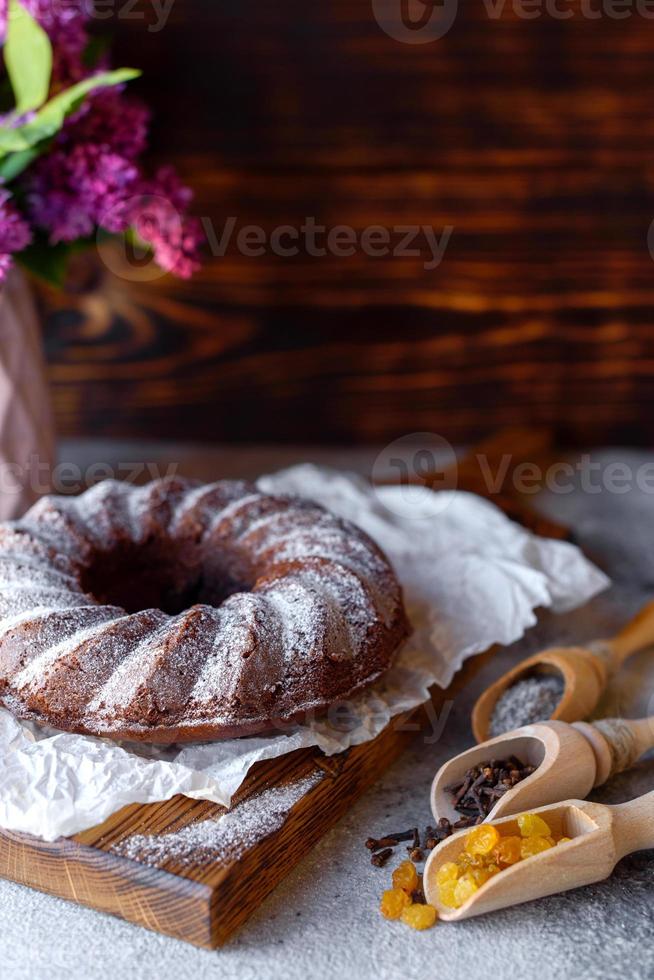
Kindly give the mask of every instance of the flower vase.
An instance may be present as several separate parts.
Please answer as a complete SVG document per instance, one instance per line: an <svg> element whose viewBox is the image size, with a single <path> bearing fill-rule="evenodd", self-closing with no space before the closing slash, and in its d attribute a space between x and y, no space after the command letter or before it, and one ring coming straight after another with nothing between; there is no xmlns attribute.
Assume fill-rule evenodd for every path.
<svg viewBox="0 0 654 980"><path fill-rule="evenodd" d="M12 268L0 289L0 521L17 518L43 493L50 489L54 455L54 426L42 348L40 324L30 284L24 274L17 268Z"/></svg>

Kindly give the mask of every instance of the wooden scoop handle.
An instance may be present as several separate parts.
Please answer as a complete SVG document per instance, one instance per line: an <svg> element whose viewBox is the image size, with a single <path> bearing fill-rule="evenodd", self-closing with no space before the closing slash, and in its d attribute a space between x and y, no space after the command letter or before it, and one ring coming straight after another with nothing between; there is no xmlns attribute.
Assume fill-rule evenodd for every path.
<svg viewBox="0 0 654 980"><path fill-rule="evenodd" d="M619 719L605 719L589 724L583 722L575 723L573 727L582 732L591 744L596 757L597 770L594 786L602 785L611 776L630 768L645 752L654 747L654 717L635 720Z"/></svg>
<svg viewBox="0 0 654 980"><path fill-rule="evenodd" d="M618 859L636 851L654 847L654 791L634 800L612 807L614 814L614 840Z"/></svg>
<svg viewBox="0 0 654 980"><path fill-rule="evenodd" d="M609 662L608 665L612 671L620 667L625 660L634 653L654 643L654 600L643 607L636 616L611 639L603 640L593 644L594 652L601 654L603 652Z"/></svg>

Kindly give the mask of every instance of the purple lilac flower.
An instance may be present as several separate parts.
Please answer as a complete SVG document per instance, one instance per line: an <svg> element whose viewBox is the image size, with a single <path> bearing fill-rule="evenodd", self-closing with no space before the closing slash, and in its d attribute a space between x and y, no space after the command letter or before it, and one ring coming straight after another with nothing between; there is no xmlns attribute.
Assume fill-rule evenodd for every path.
<svg viewBox="0 0 654 980"><path fill-rule="evenodd" d="M66 121L50 150L19 178L30 220L48 234L51 243L66 242L93 234L98 226L117 234L132 226L152 248L156 262L164 269L187 279L199 266L199 249L204 237L199 221L185 214L193 193L178 180L172 168L162 168L151 181L142 179L135 162L146 147L149 113L146 107L124 96L122 87L91 94L80 109ZM83 53L88 42L87 23L91 14L88 0L21 0L26 9L40 22L53 43L55 82L57 86L79 80L89 74L83 65ZM6 35L7 0L0 0L0 44ZM2 249L0 236L0 279L9 261L8 255L20 246ZM29 228L14 211L15 219L29 237ZM0 209L0 222L6 220Z"/></svg>
<svg viewBox="0 0 654 980"><path fill-rule="evenodd" d="M90 95L79 110L67 120L57 142L63 145L72 145L85 142L100 146L129 160L136 160L146 148L150 115L148 108L140 101L125 97L122 86L100 90Z"/></svg>
<svg viewBox="0 0 654 980"><path fill-rule="evenodd" d="M25 179L28 209L33 221L48 232L52 243L73 240L78 237L90 235L99 223L111 231L122 231L129 224L124 218L125 202L137 193L136 183L139 173L134 162L146 146L149 112L140 103L126 99L121 90L106 90L93 94L80 110L66 121L52 151L37 161Z"/></svg>
<svg viewBox="0 0 654 980"><path fill-rule="evenodd" d="M48 232L51 243L69 241L91 235L97 226L113 216L105 226L110 231L119 232L126 227L122 219L122 203L133 194L139 172L132 162L102 146L85 143L69 148L56 149L38 160L26 179L27 206L33 221Z"/></svg>
<svg viewBox="0 0 654 980"><path fill-rule="evenodd" d="M162 167L152 180L142 182L139 189L139 195L130 202L127 212L129 222L141 239L152 247L155 260L161 268L181 278L190 278L200 266L200 250L204 237L200 221L184 213L192 197L191 190L183 185L171 167Z"/></svg>
<svg viewBox="0 0 654 980"><path fill-rule="evenodd" d="M13 254L25 248L31 242L31 234L27 224L13 206L10 193L4 189L0 189L0 282L4 280L11 265Z"/></svg>

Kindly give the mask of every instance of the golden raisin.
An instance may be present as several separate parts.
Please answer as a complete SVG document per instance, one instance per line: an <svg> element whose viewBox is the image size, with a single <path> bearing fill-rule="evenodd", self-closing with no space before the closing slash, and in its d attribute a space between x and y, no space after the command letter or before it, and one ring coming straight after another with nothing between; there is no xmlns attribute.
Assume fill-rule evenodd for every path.
<svg viewBox="0 0 654 980"><path fill-rule="evenodd" d="M410 903L410 898L404 890L397 888L393 888L384 891L382 897L380 905L380 911L383 916L388 919L399 919L403 911Z"/></svg>
<svg viewBox="0 0 654 980"><path fill-rule="evenodd" d="M471 869L470 874L479 888L488 880L492 877L492 872L489 867L484 867L482 868L477 868Z"/></svg>
<svg viewBox="0 0 654 980"><path fill-rule="evenodd" d="M426 904L414 903L403 910L401 917L402 922L414 929L419 930L430 928L436 922L437 916L436 909L432 906Z"/></svg>
<svg viewBox="0 0 654 980"><path fill-rule="evenodd" d="M438 884L439 895L439 899L442 905L452 908L457 908L457 901L455 893L457 883L457 879L451 879Z"/></svg>
<svg viewBox="0 0 654 980"><path fill-rule="evenodd" d="M499 833L495 826L481 824L470 831L466 837L464 846L466 851L469 855L484 855L490 853L497 844L500 838Z"/></svg>
<svg viewBox="0 0 654 980"><path fill-rule="evenodd" d="M493 853L498 864L507 866L517 863L521 858L521 838L517 836L509 836L501 838Z"/></svg>
<svg viewBox="0 0 654 980"><path fill-rule="evenodd" d="M393 872L392 876L393 886L396 889L403 889L407 894L411 895L418 887L418 875L414 862L406 860L402 862Z"/></svg>
<svg viewBox="0 0 654 980"><path fill-rule="evenodd" d="M544 820L536 814L532 814L526 813L517 817L517 821L521 834L523 838L536 837L547 837L551 835L551 829Z"/></svg>
<svg viewBox="0 0 654 980"><path fill-rule="evenodd" d="M485 864L484 856L477 854L469 854L465 851L462 851L457 858L457 864L461 870L466 870L475 867L481 867Z"/></svg>
<svg viewBox="0 0 654 980"><path fill-rule="evenodd" d="M436 875L436 881L439 886L449 881L454 881L460 876L460 869L456 863L452 862L444 862L439 868Z"/></svg>
<svg viewBox="0 0 654 980"><path fill-rule="evenodd" d="M540 836L531 836L523 839L521 843L521 858L526 859L551 848L553 845L546 837Z"/></svg>
<svg viewBox="0 0 654 980"><path fill-rule="evenodd" d="M462 905L478 890L479 886L472 876L472 873L468 872L457 880L454 891L454 896L457 908Z"/></svg>

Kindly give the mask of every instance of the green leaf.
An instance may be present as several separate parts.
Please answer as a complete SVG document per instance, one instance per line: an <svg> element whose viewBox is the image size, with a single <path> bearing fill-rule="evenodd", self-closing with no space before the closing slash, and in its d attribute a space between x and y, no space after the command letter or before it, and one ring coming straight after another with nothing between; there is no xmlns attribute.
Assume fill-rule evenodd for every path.
<svg viewBox="0 0 654 980"><path fill-rule="evenodd" d="M114 86L138 77L140 72L134 69L123 68L94 75L87 78L59 93L38 111L36 118L19 129L28 147L53 135L60 130L67 115L79 107L85 96L96 89Z"/></svg>
<svg viewBox="0 0 654 980"><path fill-rule="evenodd" d="M60 288L65 284L68 263L72 250L70 245L66 243L60 243L56 245L51 245L44 239L38 239L15 256L16 260L33 274L50 284Z"/></svg>
<svg viewBox="0 0 654 980"><path fill-rule="evenodd" d="M68 274L70 260L75 255L86 251L95 245L97 238L93 235L77 239L71 242L61 242L54 245L50 244L45 233L38 231L35 236L34 241L26 248L16 254L15 259L33 274L46 282L59 288L65 286Z"/></svg>
<svg viewBox="0 0 654 980"><path fill-rule="evenodd" d="M39 148L32 148L17 152L11 153L0 160L0 179L6 183L12 180L25 170L39 154Z"/></svg>
<svg viewBox="0 0 654 980"><path fill-rule="evenodd" d="M22 151L29 148L29 146L22 131L22 127L14 129L10 127L0 127L0 156L4 156L8 153L18 151Z"/></svg>
<svg viewBox="0 0 654 980"><path fill-rule="evenodd" d="M52 70L52 46L46 33L37 22L17 0L9 0L7 34L4 49L4 60L11 83L15 99L15 113L21 115L40 107L47 100Z"/></svg>
<svg viewBox="0 0 654 980"><path fill-rule="evenodd" d="M33 120L19 127L0 127L0 161L10 153L20 153L31 149L56 134L61 128L66 117L78 107L86 95L99 88L114 86L140 76L139 70L123 68L94 75L59 93L40 109Z"/></svg>

